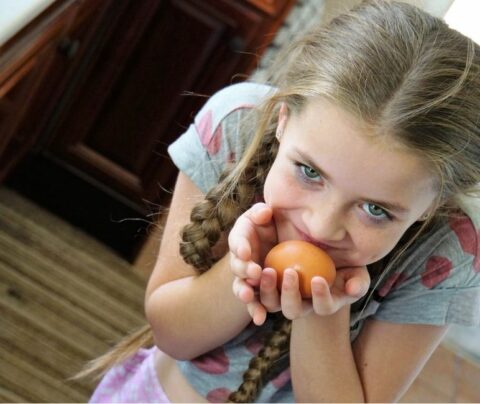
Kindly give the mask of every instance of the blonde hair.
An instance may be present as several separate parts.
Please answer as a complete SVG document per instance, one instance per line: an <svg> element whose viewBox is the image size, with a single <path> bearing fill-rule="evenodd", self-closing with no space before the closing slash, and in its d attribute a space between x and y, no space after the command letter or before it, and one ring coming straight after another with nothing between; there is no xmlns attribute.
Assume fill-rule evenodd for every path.
<svg viewBox="0 0 480 404"><path fill-rule="evenodd" d="M321 97L345 109L373 129L375 136L384 137L419 155L429 166L437 178L439 195L437 206L430 219L457 206L457 198L478 192L480 180L480 131L478 121L480 114L480 73L479 47L471 40L451 29L441 20L405 3L382 1L365 1L350 12L333 19L328 26L317 28L291 44L280 56L269 81L278 91L257 109L256 129L250 146L236 166L222 177L222 181L207 194L204 202L195 207L192 213L192 222L184 228L180 250L185 260L201 272L209 269L220 257L213 256L212 250L222 233L229 231L238 216L252 204L256 195L261 195L265 178L277 153L275 134L279 105L285 103L291 113L300 113L309 100ZM237 402L253 402L262 386L274 372L272 370L288 352L291 323L282 317L276 325L276 330L257 357L253 358L238 390L230 395L229 400ZM87 372L103 370L125 357L118 349L106 355L108 360L98 361ZM152 340L144 337L151 332L145 327L142 339L138 336L122 346L132 352L139 347L138 342L153 344ZM426 221L400 250L404 251L427 226Z"/></svg>

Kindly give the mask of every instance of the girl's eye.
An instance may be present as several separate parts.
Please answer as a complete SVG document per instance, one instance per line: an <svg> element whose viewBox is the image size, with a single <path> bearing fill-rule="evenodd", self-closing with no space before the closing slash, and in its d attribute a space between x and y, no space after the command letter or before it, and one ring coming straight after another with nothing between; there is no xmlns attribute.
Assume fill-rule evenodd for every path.
<svg viewBox="0 0 480 404"><path fill-rule="evenodd" d="M299 164L300 169L301 173L306 179L311 180L317 180L321 178L319 174L313 168L303 164Z"/></svg>
<svg viewBox="0 0 480 404"><path fill-rule="evenodd" d="M375 220L380 221L387 219L391 219L391 216L382 208L374 204L370 203L365 203L362 205L362 209L369 215L369 217Z"/></svg>

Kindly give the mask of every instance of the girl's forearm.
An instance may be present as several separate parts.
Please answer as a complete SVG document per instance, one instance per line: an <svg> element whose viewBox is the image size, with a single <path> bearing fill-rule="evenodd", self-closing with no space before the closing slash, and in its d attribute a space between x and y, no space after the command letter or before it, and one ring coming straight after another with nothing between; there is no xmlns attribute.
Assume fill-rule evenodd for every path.
<svg viewBox="0 0 480 404"><path fill-rule="evenodd" d="M302 318L293 320L292 327L290 359L293 388L296 402L364 402L364 392L351 348L349 326L350 306L345 306L335 314L328 316L319 316L314 313Z"/></svg>
<svg viewBox="0 0 480 404"><path fill-rule="evenodd" d="M233 274L230 272L228 255L214 265L210 270L199 276L183 278L162 285L149 296L146 302L146 316L152 328L156 344L163 351L174 358L185 360L191 359L221 345L238 334L251 320L244 303L240 302L234 295L232 291Z"/></svg>

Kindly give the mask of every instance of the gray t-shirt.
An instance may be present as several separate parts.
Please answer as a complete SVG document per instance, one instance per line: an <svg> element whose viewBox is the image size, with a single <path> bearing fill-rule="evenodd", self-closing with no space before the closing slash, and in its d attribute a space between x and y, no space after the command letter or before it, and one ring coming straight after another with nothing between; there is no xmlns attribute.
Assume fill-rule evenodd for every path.
<svg viewBox="0 0 480 404"><path fill-rule="evenodd" d="M352 307L351 324L351 340L353 341L359 333L366 318L399 323L442 325L449 324L480 326L480 257L479 253L480 203L476 200L465 200L463 213L437 223L408 249L382 279L372 273L372 291ZM205 193L217 183L220 175L225 168L240 158L249 143L249 134L239 129L243 119L255 119L249 112L267 97L275 92L275 88L253 83L242 83L227 87L211 97L197 115L193 123L184 134L169 147L168 151L176 166L184 173ZM229 393L238 387L250 360L262 346L262 339L271 330L272 322L269 318L263 326L257 327L251 324L239 335L224 345L191 361L182 361L178 364L186 377L199 393L212 402L225 401ZM288 368L263 387L257 402L294 402L289 369Z"/></svg>

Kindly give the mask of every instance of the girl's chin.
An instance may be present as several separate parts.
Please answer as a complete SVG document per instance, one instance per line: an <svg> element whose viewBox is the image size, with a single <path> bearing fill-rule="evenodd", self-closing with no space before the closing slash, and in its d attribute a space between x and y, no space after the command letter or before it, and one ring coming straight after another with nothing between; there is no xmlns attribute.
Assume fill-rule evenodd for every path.
<svg viewBox="0 0 480 404"><path fill-rule="evenodd" d="M356 267L365 266L365 264L362 264L355 261L346 259L343 257L336 257L334 253L330 255L334 262L337 269L348 268Z"/></svg>
<svg viewBox="0 0 480 404"><path fill-rule="evenodd" d="M334 261L336 269L349 268L357 266L352 264L351 264L342 260L335 260L334 258Z"/></svg>

